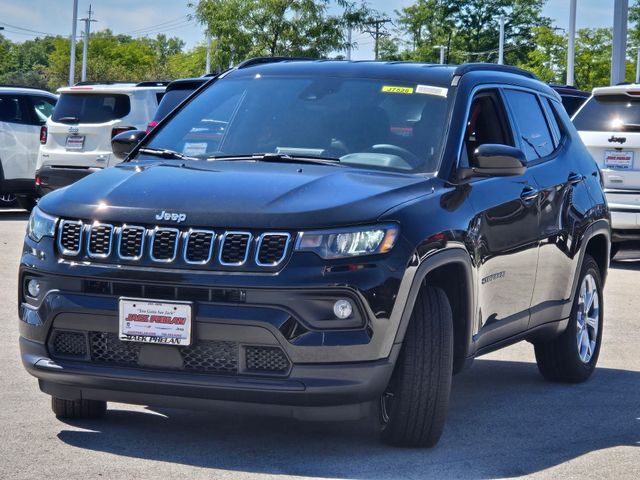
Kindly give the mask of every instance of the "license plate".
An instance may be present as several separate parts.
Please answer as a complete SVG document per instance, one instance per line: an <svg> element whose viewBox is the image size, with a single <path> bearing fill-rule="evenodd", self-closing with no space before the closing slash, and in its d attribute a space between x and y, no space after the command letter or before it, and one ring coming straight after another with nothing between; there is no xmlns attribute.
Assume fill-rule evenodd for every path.
<svg viewBox="0 0 640 480"><path fill-rule="evenodd" d="M66 144L65 142L66 149L71 150L82 150L84 145L85 136L81 135L68 135L66 139Z"/></svg>
<svg viewBox="0 0 640 480"><path fill-rule="evenodd" d="M186 346L191 344L192 307L190 303L182 302L165 302L127 298L121 298L119 302L119 340L145 343L164 344Z"/></svg>
<svg viewBox="0 0 640 480"><path fill-rule="evenodd" d="M622 170L633 169L634 151L625 151L607 150L605 152L604 163L606 168Z"/></svg>

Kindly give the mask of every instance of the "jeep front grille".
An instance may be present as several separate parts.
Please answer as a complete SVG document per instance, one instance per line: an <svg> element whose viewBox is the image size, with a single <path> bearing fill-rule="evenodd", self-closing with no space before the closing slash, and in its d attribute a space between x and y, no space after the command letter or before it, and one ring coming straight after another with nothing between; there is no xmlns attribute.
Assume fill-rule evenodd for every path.
<svg viewBox="0 0 640 480"><path fill-rule="evenodd" d="M293 236L286 232L258 232L197 229L182 229L166 227L149 228L137 225L115 225L107 223L61 220L57 235L57 244L60 254L65 257L84 258L91 261L123 261L129 264L135 262L150 264L161 264L182 265L186 268L200 268L229 270L238 269L251 270L274 269L283 264L291 250Z"/></svg>

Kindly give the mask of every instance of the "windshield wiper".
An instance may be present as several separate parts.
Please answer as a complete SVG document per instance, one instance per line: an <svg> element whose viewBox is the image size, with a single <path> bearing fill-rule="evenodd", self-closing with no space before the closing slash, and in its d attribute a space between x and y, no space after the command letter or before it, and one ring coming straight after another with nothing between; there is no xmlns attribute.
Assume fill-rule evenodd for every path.
<svg viewBox="0 0 640 480"><path fill-rule="evenodd" d="M138 150L138 153L141 153L166 159L191 160L199 160L196 158L187 156L175 151L166 149L159 149L153 148L143 147Z"/></svg>
<svg viewBox="0 0 640 480"><path fill-rule="evenodd" d="M278 153L257 153L249 155L217 155L208 157L207 160L213 161L222 160L226 161L241 160L249 160L269 162L283 162L321 164L321 165L334 164L334 165L340 162L340 158L308 155L294 155Z"/></svg>

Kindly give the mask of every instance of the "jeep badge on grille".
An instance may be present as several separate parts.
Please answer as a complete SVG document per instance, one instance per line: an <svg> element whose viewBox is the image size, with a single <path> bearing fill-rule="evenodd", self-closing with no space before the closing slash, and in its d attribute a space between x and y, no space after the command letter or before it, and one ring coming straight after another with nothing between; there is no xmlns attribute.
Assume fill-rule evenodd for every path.
<svg viewBox="0 0 640 480"><path fill-rule="evenodd" d="M163 211L155 216L156 220L160 221L162 220L169 221L173 221L179 223L186 221L186 213L177 213L167 212L163 210Z"/></svg>

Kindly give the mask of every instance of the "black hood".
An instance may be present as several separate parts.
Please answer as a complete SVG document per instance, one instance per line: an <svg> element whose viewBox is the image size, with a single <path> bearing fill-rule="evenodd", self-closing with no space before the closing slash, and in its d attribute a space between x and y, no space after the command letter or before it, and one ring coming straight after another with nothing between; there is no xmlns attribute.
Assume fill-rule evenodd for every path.
<svg viewBox="0 0 640 480"><path fill-rule="evenodd" d="M162 212L183 214L187 217L180 225L204 227L289 229L326 227L374 222L382 213L399 204L430 192L430 179L423 176L383 172L337 166L330 166L295 163L287 164L249 161L183 162L172 161L152 163L125 163L91 175L71 186L51 193L41 200L40 207L44 212L61 217L126 223L175 225L176 221L157 221L156 216Z"/></svg>

